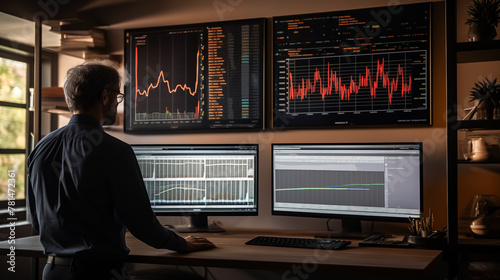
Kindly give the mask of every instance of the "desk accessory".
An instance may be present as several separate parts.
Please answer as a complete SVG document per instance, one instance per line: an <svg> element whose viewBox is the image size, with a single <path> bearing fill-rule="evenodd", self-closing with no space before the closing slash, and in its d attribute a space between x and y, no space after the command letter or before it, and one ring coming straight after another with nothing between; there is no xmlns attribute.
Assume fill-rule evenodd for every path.
<svg viewBox="0 0 500 280"><path fill-rule="evenodd" d="M381 247L402 248L408 248L410 245L407 239L407 235L396 235L388 234L376 233L371 235L358 243L360 247Z"/></svg>
<svg viewBox="0 0 500 280"><path fill-rule="evenodd" d="M413 247L419 248L436 249L444 249L446 245L446 226L440 231L434 231L434 216L432 210L433 209L429 209L429 216L426 218L422 212L419 219L409 218L410 224L409 228L410 232L408 239L408 243Z"/></svg>

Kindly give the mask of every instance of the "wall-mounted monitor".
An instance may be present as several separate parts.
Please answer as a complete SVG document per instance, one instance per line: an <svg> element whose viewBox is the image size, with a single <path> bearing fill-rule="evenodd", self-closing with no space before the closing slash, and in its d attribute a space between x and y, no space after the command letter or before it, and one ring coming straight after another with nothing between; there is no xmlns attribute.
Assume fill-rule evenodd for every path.
<svg viewBox="0 0 500 280"><path fill-rule="evenodd" d="M377 125L429 125L433 122L431 116L430 29L430 3L392 6L355 10L273 17L273 128L306 127L319 127Z"/></svg>
<svg viewBox="0 0 500 280"><path fill-rule="evenodd" d="M263 109L264 71L264 43L265 19L250 19L246 20L189 25L125 30L125 68L130 75L130 83L125 87L124 132L160 132L190 130L239 129L260 129L264 128Z"/></svg>
<svg viewBox="0 0 500 280"><path fill-rule="evenodd" d="M423 207L423 162L422 143L362 143L358 144L272 144L272 151L272 212L276 215L304 216L342 219L343 235L361 235L361 220L400 222L407 222L409 217L419 218Z"/></svg>
<svg viewBox="0 0 500 280"><path fill-rule="evenodd" d="M187 216L191 217L189 225L175 226L176 231L183 232L211 232L224 231L220 227L208 223L208 216L240 216L257 215L258 167L258 144L247 144L243 145L131 145L136 155L153 211L160 216Z"/></svg>

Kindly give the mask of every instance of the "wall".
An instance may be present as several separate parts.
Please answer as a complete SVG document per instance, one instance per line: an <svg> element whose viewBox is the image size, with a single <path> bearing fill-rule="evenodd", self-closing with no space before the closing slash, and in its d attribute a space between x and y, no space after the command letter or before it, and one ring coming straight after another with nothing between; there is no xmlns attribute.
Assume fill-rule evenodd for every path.
<svg viewBox="0 0 500 280"><path fill-rule="evenodd" d="M143 144L147 143L164 144L227 143L260 143L259 174L259 217L211 217L228 226L286 228L326 230L324 219L284 217L271 215L271 158L270 147L271 143L284 143L305 142L320 143L414 141L424 141L424 209L432 208L436 218L436 227L441 228L446 224L446 172L445 90L444 9L443 3L433 3L432 32L432 90L433 126L426 127L405 128L401 127L383 128L340 128L309 130L273 130L269 128L259 132L189 133L175 133L160 135L133 135L123 133L122 124L107 128L109 133L131 144ZM241 18L268 17L298 13L352 9L386 5L388 1L352 1L341 3L337 1L308 1L307 6L300 1L273 1L263 2L239 1L239 4L224 12L224 20ZM128 25L124 23L119 27L130 28L158 25L176 24L221 20L219 15L214 8L201 11L194 9L193 16L188 18L164 17L162 21L150 22L133 22ZM60 56L61 74L79 61L72 58ZM267 61L267 76L268 84L266 90L268 96L272 94L271 81L271 62ZM375 223L375 229L389 226L399 230L406 230L406 225L395 225ZM181 218L159 218L166 223L178 224L185 221ZM115 38L113 42L123 42L122 38ZM123 44L120 50L116 49L117 53L123 52ZM269 51L272 46L269 39L268 46ZM336 226L339 221L334 221L331 225ZM123 112L123 108L119 108L119 113ZM272 117L267 115L268 120Z"/></svg>

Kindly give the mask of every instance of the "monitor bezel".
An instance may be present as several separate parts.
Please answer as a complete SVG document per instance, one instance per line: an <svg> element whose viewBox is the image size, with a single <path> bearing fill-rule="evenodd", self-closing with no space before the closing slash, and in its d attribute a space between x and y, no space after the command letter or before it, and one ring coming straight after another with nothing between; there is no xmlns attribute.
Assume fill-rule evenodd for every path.
<svg viewBox="0 0 500 280"><path fill-rule="evenodd" d="M420 173L419 171L420 183L419 192L420 200L419 207L421 212L423 211L424 201L423 191L424 187L423 178L423 164L424 160L423 157L423 142L379 142L375 143L371 142L357 142L355 143L273 143L271 149L271 176L272 180L271 185L271 190L272 206L271 204L272 215L285 216L319 218L338 219L345 220L368 221L393 222L401 223L408 222L409 217L379 216L370 216L354 214L349 214L347 210L346 213L338 213L332 214L315 212L291 211L275 210L275 154L274 156L275 147L286 145L286 146L295 145L313 146L318 145L335 145L339 146L360 145L385 145L389 146L400 145L419 145L419 159Z"/></svg>
<svg viewBox="0 0 500 280"><path fill-rule="evenodd" d="M259 52L261 56L260 61L260 65L258 77L260 78L259 89L259 97L260 109L258 121L254 127L210 127L210 122L207 117L199 127L172 127L173 125L169 124L162 128L136 128L130 127L129 118L132 109L127 98L124 98L123 127L125 133L130 134L163 134L167 133L206 132L208 133L213 132L250 131L258 131L266 128L266 109L265 105L266 79L266 59L267 23L266 18L254 18L233 20L217 22L206 22L178 25L156 26L151 27L124 29L124 68L126 72L130 67L130 54L128 38L128 34L140 32L158 32L181 31L187 29L207 28L217 26L222 26L234 24L240 24L238 25L257 23L260 27L260 31L259 38L260 42L259 47ZM124 94L132 94L132 84L130 82L124 85ZM208 105L208 96L206 98L207 103Z"/></svg>
<svg viewBox="0 0 500 280"><path fill-rule="evenodd" d="M187 217L214 216L258 216L259 210L258 198L259 188L259 172L258 168L259 158L259 144L131 144L132 149L135 147L168 147L174 149L185 150L189 147L206 148L206 150L219 148L220 149L230 146L235 147L242 147L248 149L256 150L254 169L254 205L253 210L243 211L234 211L234 209L223 211L214 211L214 209L195 211L192 209L180 209L176 211L160 211L151 206L154 213L158 216L183 216Z"/></svg>

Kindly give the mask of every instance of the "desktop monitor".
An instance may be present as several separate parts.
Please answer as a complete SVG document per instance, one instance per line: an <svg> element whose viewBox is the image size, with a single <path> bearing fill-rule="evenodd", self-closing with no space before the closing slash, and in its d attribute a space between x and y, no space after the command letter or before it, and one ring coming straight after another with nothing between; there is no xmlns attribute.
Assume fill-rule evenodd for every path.
<svg viewBox="0 0 500 280"><path fill-rule="evenodd" d="M190 222L189 226L175 226L177 232L219 232L225 230L215 225L208 225L208 215L222 216L232 215L234 216L257 215L258 159L258 144L239 144L237 145L131 145L135 154L140 168L153 211L158 215L177 216L190 216Z"/></svg>
<svg viewBox="0 0 500 280"><path fill-rule="evenodd" d="M125 30L125 52L124 61L126 70L130 75L130 82L125 88L124 130L128 133L144 133L193 130L258 130L264 127L263 97L264 91L264 45L265 19L247 19L241 20L186 25L145 28Z"/></svg>
<svg viewBox="0 0 500 280"><path fill-rule="evenodd" d="M273 17L273 127L280 128L349 126L374 125L428 125L432 124L431 71L430 63L431 47L431 3L404 4L362 9Z"/></svg>
<svg viewBox="0 0 500 280"><path fill-rule="evenodd" d="M341 236L356 236L363 237L361 230L361 220L404 222L410 218L419 218L423 205L423 179L422 168L423 156L421 143L362 143L357 144L272 144L272 188L273 198L272 211L274 215L281 215L335 218L342 219L342 229Z"/></svg>

